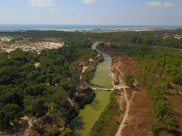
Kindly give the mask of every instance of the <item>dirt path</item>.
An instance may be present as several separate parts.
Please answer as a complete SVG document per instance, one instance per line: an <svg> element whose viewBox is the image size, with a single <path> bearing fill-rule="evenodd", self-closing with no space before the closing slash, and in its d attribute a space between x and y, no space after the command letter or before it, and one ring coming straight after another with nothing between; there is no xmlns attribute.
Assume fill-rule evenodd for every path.
<svg viewBox="0 0 182 136"><path fill-rule="evenodd" d="M123 119L115 136L120 136L123 128L124 128L125 124L126 120L127 121L129 114L128 115L130 107L130 103L131 103L133 98L135 94L135 92L133 92L132 96L129 100L128 97L125 84L124 84L122 79L121 77L125 78L124 77L124 75L119 68L121 65L122 67L122 64L120 60L118 61L120 62L115 63L112 68L112 72L115 68L116 71L115 72L114 78L116 81L117 75L120 83L120 85L121 87L119 88L123 88L125 101L126 101L126 111L125 111ZM115 73L119 72L119 75Z"/></svg>

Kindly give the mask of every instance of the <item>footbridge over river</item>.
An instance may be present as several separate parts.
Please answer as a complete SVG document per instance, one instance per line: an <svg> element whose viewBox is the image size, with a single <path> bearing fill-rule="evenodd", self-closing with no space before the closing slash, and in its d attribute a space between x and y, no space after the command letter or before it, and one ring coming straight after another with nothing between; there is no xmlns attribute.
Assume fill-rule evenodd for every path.
<svg viewBox="0 0 182 136"><path fill-rule="evenodd" d="M114 91L116 89L114 88L92 88L93 90L104 91Z"/></svg>

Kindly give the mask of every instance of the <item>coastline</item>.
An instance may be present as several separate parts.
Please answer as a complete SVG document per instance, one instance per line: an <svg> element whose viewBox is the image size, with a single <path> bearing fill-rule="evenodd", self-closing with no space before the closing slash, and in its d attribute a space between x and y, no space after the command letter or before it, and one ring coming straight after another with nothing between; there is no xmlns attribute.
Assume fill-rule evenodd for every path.
<svg viewBox="0 0 182 136"><path fill-rule="evenodd" d="M149 27L142 26L144 27L126 27L120 28L122 27L112 28L101 28L103 27L97 28L77 28L79 29L75 28L68 28L64 29L64 28L59 29L55 28L57 29L47 28L48 29L44 28L45 29L41 28L20 28L22 29L18 28L10 30L6 29L8 30L1 30L0 28L0 32L18 32L33 31L31 30L36 31L56 31L73 32L92 32L90 33L94 32L98 33L111 32L128 32L132 31L136 32L145 31L152 31L167 30L171 30L182 29L182 26L167 27L163 26L159 27L155 26L153 27L147 26Z"/></svg>
<svg viewBox="0 0 182 136"><path fill-rule="evenodd" d="M57 29L53 31L58 31L73 32L77 32L75 31L80 32L128 32L132 31L136 32L145 31L152 31L167 30L173 30L182 29L182 27L163 27L159 28L116 28L100 29L59 29L59 30Z"/></svg>

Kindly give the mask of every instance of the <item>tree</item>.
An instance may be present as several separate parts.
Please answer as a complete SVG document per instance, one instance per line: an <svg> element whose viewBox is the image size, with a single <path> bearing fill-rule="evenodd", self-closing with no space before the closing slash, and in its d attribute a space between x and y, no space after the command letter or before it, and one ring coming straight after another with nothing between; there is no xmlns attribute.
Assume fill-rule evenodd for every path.
<svg viewBox="0 0 182 136"><path fill-rule="evenodd" d="M126 75L125 73L125 78L126 84L130 86L130 87L133 86L134 80L133 76L129 71Z"/></svg>
<svg viewBox="0 0 182 136"><path fill-rule="evenodd" d="M157 117L161 117L160 116L164 117L166 115L170 115L172 110L172 106L169 102L167 103L163 102L165 101L159 100L156 105L156 107L154 107L154 112L156 113Z"/></svg>
<svg viewBox="0 0 182 136"><path fill-rule="evenodd" d="M4 127L7 127L9 125L10 121L15 121L13 120L19 117L19 113L21 110L20 106L19 106L15 104L10 104L10 103L6 105L0 110L0 125Z"/></svg>
<svg viewBox="0 0 182 136"><path fill-rule="evenodd" d="M63 90L58 90L60 91L57 91L53 94L51 98L52 102L53 102L61 108L66 108L66 109L70 107L71 105L69 101L67 100L68 96L68 93ZM57 88L58 88L60 87L56 87L54 90Z"/></svg>
<svg viewBox="0 0 182 136"><path fill-rule="evenodd" d="M150 129L151 133L152 131L154 136L158 136L160 132L162 129L161 125L159 123L156 123L152 124L152 125Z"/></svg>
<svg viewBox="0 0 182 136"><path fill-rule="evenodd" d="M69 70L65 70L64 72L63 70L63 75L66 77L71 77L71 74Z"/></svg>
<svg viewBox="0 0 182 136"><path fill-rule="evenodd" d="M22 91L18 88L6 88L8 89L4 90L0 98L0 101L5 104L9 104L7 103L13 104L13 103L18 105L22 105L22 101L24 97L23 96Z"/></svg>
<svg viewBox="0 0 182 136"><path fill-rule="evenodd" d="M179 89L177 87L175 90L175 95L179 95Z"/></svg>
<svg viewBox="0 0 182 136"><path fill-rule="evenodd" d="M24 114L30 117L31 117L35 114L35 110L33 106L27 106L23 112Z"/></svg>
<svg viewBox="0 0 182 136"><path fill-rule="evenodd" d="M169 128L174 127L174 122L173 118L169 117L171 116L165 115L163 118L162 124L163 123L166 127L167 128L171 129Z"/></svg>
<svg viewBox="0 0 182 136"><path fill-rule="evenodd" d="M28 87L24 89L24 94L33 96L34 94L34 88L32 86L28 86Z"/></svg>
<svg viewBox="0 0 182 136"><path fill-rule="evenodd" d="M35 81L39 75L39 72L37 71L32 71L32 73L31 71L27 77L27 79L31 81Z"/></svg>
<svg viewBox="0 0 182 136"><path fill-rule="evenodd" d="M99 45L102 47L104 47L104 43L102 41Z"/></svg>
<svg viewBox="0 0 182 136"><path fill-rule="evenodd" d="M73 74L72 77L72 83L77 86L79 86L80 82L80 75L82 74L77 73L79 74Z"/></svg>
<svg viewBox="0 0 182 136"><path fill-rule="evenodd" d="M43 115L46 110L47 112L47 106L44 105L45 101L43 98L40 98L36 99L36 100L32 102L31 106L32 106L31 108L29 107L30 110L33 106L34 110L37 114L38 112L38 116L42 116Z"/></svg>
<svg viewBox="0 0 182 136"><path fill-rule="evenodd" d="M114 85L119 85L119 81L114 81Z"/></svg>

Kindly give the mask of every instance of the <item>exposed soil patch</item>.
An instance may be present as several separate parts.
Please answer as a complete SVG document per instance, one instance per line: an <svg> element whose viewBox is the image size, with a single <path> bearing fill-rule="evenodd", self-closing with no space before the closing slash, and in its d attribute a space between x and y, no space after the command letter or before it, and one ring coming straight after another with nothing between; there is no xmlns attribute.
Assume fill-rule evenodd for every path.
<svg viewBox="0 0 182 136"><path fill-rule="evenodd" d="M23 51L27 51L38 52L36 53L40 54L41 50L46 49L55 49L60 48L64 45L64 41L63 43L62 39L58 38L35 38L37 39L27 38L25 40L25 38L21 40L19 40L12 42L11 41L13 38L10 37L8 40L7 37L0 37L0 52L6 52L10 53L12 51L16 50L18 48L22 49ZM4 38L3 40L1 39ZM4 42L1 42L2 41Z"/></svg>

